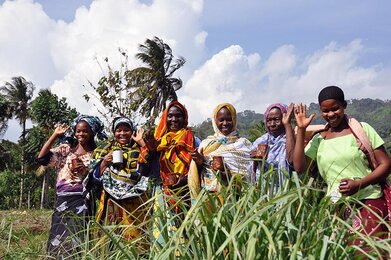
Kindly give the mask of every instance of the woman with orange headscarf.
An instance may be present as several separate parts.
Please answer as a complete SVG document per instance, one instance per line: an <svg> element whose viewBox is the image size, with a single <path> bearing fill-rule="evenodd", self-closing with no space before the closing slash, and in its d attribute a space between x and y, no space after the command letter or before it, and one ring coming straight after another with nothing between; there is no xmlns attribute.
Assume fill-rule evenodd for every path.
<svg viewBox="0 0 391 260"><path fill-rule="evenodd" d="M195 147L195 139L191 130L187 128L188 120L188 114L186 109L182 104L177 101L172 101L164 111L153 136L146 136L145 140L146 146L139 159L139 162L144 163L145 166L149 165L152 178L157 179L156 183L161 182L164 193L161 197L160 185L155 185L154 190L155 203L154 208L155 212L163 212L166 218L163 223L154 218L153 229L153 236L157 239L158 243L163 244L165 239L163 235L165 229L171 235L173 231L177 230L180 221L184 216L183 211L180 206L181 205L187 208L190 206L190 199L187 179L190 165L192 158L190 153L194 151ZM159 168L160 178L154 175L156 168ZM184 242L184 237L181 237L182 243ZM156 164L156 157L158 161Z"/></svg>
<svg viewBox="0 0 391 260"><path fill-rule="evenodd" d="M187 176L192 158L190 153L194 151L195 147L194 143L195 143L192 131L187 127L188 123L188 114L186 109L182 104L177 101L172 101L164 111L156 129L154 135L152 142L158 142L154 145L151 145L151 140L146 140L147 145L150 152L158 151L160 173L163 189L165 194L170 196L175 194L178 195L187 193ZM173 205L177 202L171 198L169 201ZM147 161L146 158L141 158L141 160ZM179 211L178 207L175 211Z"/></svg>

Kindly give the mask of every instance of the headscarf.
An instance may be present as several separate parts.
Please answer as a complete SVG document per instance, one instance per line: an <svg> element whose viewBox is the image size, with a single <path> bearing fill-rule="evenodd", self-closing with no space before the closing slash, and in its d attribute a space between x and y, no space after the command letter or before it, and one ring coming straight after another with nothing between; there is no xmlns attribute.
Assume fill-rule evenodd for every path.
<svg viewBox="0 0 391 260"><path fill-rule="evenodd" d="M187 175L192 158L190 154L194 149L194 137L190 129L187 128L188 120L188 114L186 108L182 104L177 101L172 101L164 111L158 126L155 131L155 138L160 142L156 150L161 152L160 159L160 171L164 185L165 175L168 174L183 174ZM173 105L180 109L184 117L184 127L176 132L168 132L167 121L167 115L169 110Z"/></svg>
<svg viewBox="0 0 391 260"><path fill-rule="evenodd" d="M163 113L157 128L155 130L154 135L156 140L160 140L163 135L168 131L167 122L167 115L169 110L172 106L176 106L179 110L180 109L184 117L184 123L183 128L187 128L188 122L188 113L186 109L182 104L177 101L172 101L163 112Z"/></svg>
<svg viewBox="0 0 391 260"><path fill-rule="evenodd" d="M135 132L136 130L134 123L132 122L130 118L122 116L121 116L114 118L112 125L112 132L114 133L116 129L120 124L124 124L128 125L132 132Z"/></svg>
<svg viewBox="0 0 391 260"><path fill-rule="evenodd" d="M222 135L223 135L217 126L217 120L218 112L223 108L225 108L229 111L231 115L233 126L233 131L236 131L236 126L237 122L236 119L236 110L232 104L228 103L223 103L221 104L220 104L214 109L213 114L213 123L212 121L214 132L215 130L215 134Z"/></svg>
<svg viewBox="0 0 391 260"><path fill-rule="evenodd" d="M219 146L221 144L225 144L234 142L239 138L239 134L236 130L237 121L236 118L236 110L232 104L228 103L224 103L220 104L214 109L213 114L213 119L212 123L215 134L211 136L209 136L205 139L211 141L210 145L214 144ZM233 128L232 127L232 132L226 136L218 129L217 122L217 118L218 112L223 108L225 108L230 112L232 120ZM218 147L213 147L212 150L216 149Z"/></svg>
<svg viewBox="0 0 391 260"><path fill-rule="evenodd" d="M212 122L215 133L202 141L199 147L199 151L202 149L208 163L210 162L214 156L223 156L225 164L226 164L232 174L239 174L245 178L249 175L249 170L250 154L252 143L245 138L240 138L239 134L236 130L236 111L232 104L224 103L216 107L213 112L213 120ZM200 173L194 161L193 160L190 170L188 180L189 185L192 196L195 196L198 192L200 185L199 181L201 176L203 187L210 191L218 191L221 187L215 175L207 163L204 165ZM233 131L226 136L218 129L216 121L217 121L217 115L221 108L226 108L231 114L233 125Z"/></svg>
<svg viewBox="0 0 391 260"><path fill-rule="evenodd" d="M104 130L104 125L103 123L99 118L95 116L84 115L80 115L74 119L70 125L70 126L66 132L65 135L66 140L70 140L68 139L74 140L74 136L76 131L76 127L79 122L82 121L86 122L89 126L93 134L93 136L96 136L99 140L107 139L107 135Z"/></svg>
<svg viewBox="0 0 391 260"><path fill-rule="evenodd" d="M274 108L277 108L281 110L282 114L287 113L287 106L284 104L280 103L276 103L271 105L266 109L266 110L264 114L264 121L265 127L267 131L267 132L271 132L270 131L267 126L267 119L271 110Z"/></svg>

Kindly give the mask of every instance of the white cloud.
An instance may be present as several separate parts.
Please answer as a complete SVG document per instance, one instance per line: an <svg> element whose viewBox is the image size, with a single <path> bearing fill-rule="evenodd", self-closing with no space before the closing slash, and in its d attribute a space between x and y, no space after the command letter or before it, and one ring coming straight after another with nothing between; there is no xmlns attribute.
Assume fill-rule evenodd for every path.
<svg viewBox="0 0 391 260"><path fill-rule="evenodd" d="M248 104L246 100L250 96L255 94L250 92L254 89L256 81L254 79L258 76L257 65L260 59L258 54L246 55L240 46L234 45L223 50L216 54L202 66L194 72L193 76L187 81L184 88L184 92L180 97L181 101L189 108L189 118L191 122L200 122L211 116L214 107L223 102L229 102L237 106L238 111L245 109Z"/></svg>
<svg viewBox="0 0 391 260"><path fill-rule="evenodd" d="M364 49L360 40L354 40L345 46L339 46L333 42L308 57L300 58L294 52L294 46L286 45L276 49L264 63L260 63L259 54L246 54L240 46L231 46L215 55L196 71L186 84L182 101L187 104L191 121L198 123L211 116L213 108L221 102L231 102L236 106L238 111L248 109L263 113L267 106L273 103L280 102L288 104L292 102L296 103L301 101L305 103L316 102L319 91L327 85L337 85L343 88L347 99L368 97L373 98L389 99L391 95L388 89L391 83L390 68L384 68L379 65L367 67L358 66L357 62Z"/></svg>
<svg viewBox="0 0 391 260"><path fill-rule="evenodd" d="M28 0L21 0L19 1L5 2L0 7L0 61L1 65L0 74L0 79L1 83L9 79L13 76L24 76L27 80L31 80L35 83L42 87L48 87L52 80L54 80L58 75L54 68L52 59L49 51L50 47L47 39L49 34L54 28L55 24L43 11L41 6Z"/></svg>
<svg viewBox="0 0 391 260"><path fill-rule="evenodd" d="M30 0L4 1L0 8L0 80L5 81L16 75L22 75L36 84L37 88L50 87L52 91L61 97L66 97L70 105L76 107L83 113L90 113L94 111L92 104L86 104L82 96L86 91L83 87L88 81L97 82L102 72L96 61L108 56L112 67L116 66L120 63L119 46L129 52L131 67L141 64L132 57L137 51L137 45L156 35L164 39L172 48L176 56L184 56L188 62L175 74L184 80L184 87L178 93L180 99L189 109L190 123L198 123L211 116L212 110L219 102L232 102L239 112L248 109L262 112L270 103L279 102L302 101L306 103L316 101L317 94L322 87L332 84L339 85L345 90L347 98L391 98L388 88L391 82L391 68L377 64L366 66L360 65L360 58L366 49L360 40L354 40L343 46L332 40L322 49L300 56L295 51L301 47L287 43L281 46L275 46L275 51L270 54L258 52L248 53L242 46L232 45L222 50L217 49L212 57L207 56L209 38L213 32L202 27L204 2L200 0L154 0L149 6L137 0L94 0L89 7L81 7L76 10L75 19L68 23L51 19L43 10L41 5Z"/></svg>
<svg viewBox="0 0 391 260"><path fill-rule="evenodd" d="M58 96L67 98L69 103L83 113L89 113L94 110L92 104L86 104L82 96L87 91L81 86L87 84L89 80L94 83L103 75L95 59L102 61L104 57L109 57L110 63L115 68L120 62L119 47L128 50L131 66L140 64L133 57L138 50L137 46L148 38L158 36L171 46L175 56L185 56L187 60L186 66L177 74L184 79L191 74L191 67L199 64L203 56L204 43L208 34L201 29L199 18L202 12L203 0L155 0L149 6L136 0L94 0L89 7L81 7L76 10L75 19L69 23L62 21L56 21L48 17L43 10L41 5L30 0L5 1L0 7L0 61L2 65L0 69L0 80L5 81L16 75L22 75L37 85L36 94L40 88L49 87Z"/></svg>

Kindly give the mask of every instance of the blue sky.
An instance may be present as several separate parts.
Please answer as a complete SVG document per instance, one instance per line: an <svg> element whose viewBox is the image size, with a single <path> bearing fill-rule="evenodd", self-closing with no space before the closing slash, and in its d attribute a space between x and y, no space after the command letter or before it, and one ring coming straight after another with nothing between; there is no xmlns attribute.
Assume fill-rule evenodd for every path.
<svg viewBox="0 0 391 260"><path fill-rule="evenodd" d="M373 98L390 99L391 67L391 1L311 1L207 0L97 0L93 1L59 0L36 1L30 0L0 1L0 63L0 81L4 82L17 75L22 75L35 84L37 89L49 88L58 95L69 99L69 103L83 113L97 113L91 104L86 104L80 96L89 90L80 87L88 81L96 82L103 73L96 63L107 56L114 66L119 63L118 47L126 49L132 58L137 51L137 44L142 43L147 37L160 36L172 47L174 54L184 56L188 61L177 75L183 79L184 86L178 93L180 99L189 109L190 123L198 123L210 116L214 107L221 102L231 102L241 111L249 109L262 113L269 103L276 102L313 102L321 88L327 85L339 85L344 89L347 98ZM10 128L4 138L15 139L18 128L16 122L11 122ZM131 59L130 66L138 66L137 60Z"/></svg>

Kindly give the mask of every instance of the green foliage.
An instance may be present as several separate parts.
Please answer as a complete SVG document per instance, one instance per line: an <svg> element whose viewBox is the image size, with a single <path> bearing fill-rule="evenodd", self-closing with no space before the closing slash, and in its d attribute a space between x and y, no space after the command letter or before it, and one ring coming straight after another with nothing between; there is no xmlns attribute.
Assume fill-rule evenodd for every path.
<svg viewBox="0 0 391 260"><path fill-rule="evenodd" d="M3 171L0 171L0 209L6 209L18 207L19 191L17 188L9 188L12 187L18 187L19 183L20 176L20 172L19 171L15 171L8 169L7 169Z"/></svg>
<svg viewBox="0 0 391 260"><path fill-rule="evenodd" d="M59 99L57 95L52 94L49 90L41 90L38 95L31 103L31 108L29 112L35 125L30 129L25 130L25 142L18 144L8 141L2 140L0 144L0 172L2 180L0 183L0 197L4 201L0 202L0 207L4 209L9 209L17 206L15 203L20 195L18 188L18 182L22 176L19 172L21 167L21 156L23 151L25 165L23 178L25 183L22 198L24 204L34 208L39 208L40 204L42 187L42 179L41 174L35 174L38 172L50 175L46 183L49 187L48 201L43 202L45 206L53 205L55 194L55 175L54 171L41 168L37 170L38 165L36 164L35 159L41 148L53 131L56 123L61 122L69 122L79 114L74 108L70 108L67 103L65 98Z"/></svg>
<svg viewBox="0 0 391 260"><path fill-rule="evenodd" d="M20 169L20 161L21 147L15 143L7 140L0 140L0 169L3 170L8 169L17 171L16 170Z"/></svg>
<svg viewBox="0 0 391 260"><path fill-rule="evenodd" d="M206 138L207 136L215 134L214 133L214 132L212 124L212 121L209 117L208 119L202 122L202 123L192 127L191 128L194 134L202 140Z"/></svg>
<svg viewBox="0 0 391 260"><path fill-rule="evenodd" d="M110 66L108 58L105 58L104 61L107 72L102 72L107 74L101 77L96 86L91 82L89 82L89 86L97 93L93 94L94 100L98 100L104 108L96 106L93 101L93 104L104 118L110 123L112 118L116 116L127 116L133 118L135 114L131 107L132 105L132 99L129 98L132 92L134 92L134 85L126 79L125 73L129 71L128 64L128 56L126 52L120 49L119 50L121 57L120 69L116 70ZM91 100L91 96L87 95L83 96L88 103Z"/></svg>
<svg viewBox="0 0 391 260"><path fill-rule="evenodd" d="M171 48L156 36L153 40L147 39L144 44L139 45L140 53L136 53L136 58L142 61L146 66L132 69L128 67L128 56L126 52L120 49L119 51L122 58L119 70L114 69L110 66L108 58L104 59L107 74L100 78L96 86L90 81L89 86L97 93L93 97L98 100L103 105L103 109L96 107L101 114L109 123L114 116L122 115L132 118L141 116L147 120L147 125L151 126L159 114L165 107L167 101L177 100L176 91L182 87L182 81L178 78L173 77L174 72L184 65L185 59L181 57L174 59ZM91 96L85 94L84 98L88 103L91 99Z"/></svg>
<svg viewBox="0 0 391 260"><path fill-rule="evenodd" d="M348 245L348 239L359 238L365 240L365 245L371 249L366 256L375 259L379 258L380 254L391 250L390 239L380 240L362 235L352 229L351 225L352 219L343 219L341 215L347 202L343 199L337 204L331 203L328 197L323 197L324 191L317 188L319 185L316 180L305 176L300 178L294 173L291 178L286 178L281 187L277 188L273 184L276 174L274 170L270 169L256 187L237 178L231 179L228 186L222 188L221 193L210 193L203 191L194 199L191 208L184 207L183 202L174 196L185 215L174 214L168 215L172 207L159 207L154 209L150 220L141 224L147 235L139 238L150 242L148 247L143 249L139 247L140 240L127 241L123 239L118 231L122 226L111 226L93 225L93 221L84 232L91 234L80 247L78 254L72 255L73 259L230 259L348 259L362 251L359 247ZM154 201L163 194L157 193L144 206L151 208ZM23 257L28 249L14 251L12 257ZM9 228L2 233L3 241L9 232ZM39 251L36 255L45 255L44 251ZM176 228L172 228L172 223L176 223ZM383 223L390 228L388 221ZM160 235L155 232L158 228ZM98 230L100 235L96 236Z"/></svg>
<svg viewBox="0 0 391 260"><path fill-rule="evenodd" d="M2 137L7 129L8 127L8 121L12 116L9 103L4 96L0 94L0 137Z"/></svg>
<svg viewBox="0 0 391 260"><path fill-rule="evenodd" d="M4 98L7 100L11 114L15 116L19 121L22 126L28 118L30 118L29 114L30 102L33 95L34 88L35 88L32 82L28 82L27 80L20 76L12 78L11 82L6 82L5 85L0 87L0 91Z"/></svg>
<svg viewBox="0 0 391 260"><path fill-rule="evenodd" d="M50 90L44 89L39 92L37 97L34 100L31 105L31 117L33 122L37 124L43 129L54 129L55 125L60 122L70 123L78 114L75 108L70 108L67 103L65 98L59 99L57 95L53 94Z"/></svg>
<svg viewBox="0 0 391 260"><path fill-rule="evenodd" d="M177 100L176 92L182 87L182 81L178 78L173 77L174 73L185 64L185 59L181 57L174 59L171 48L158 37L154 37L153 39L146 39L145 43L139 45L140 52L136 54L136 58L142 61L148 67L140 67L126 72L127 80L133 83L137 88L136 91L132 93L130 97L133 101L132 108L134 110L139 110L142 115L147 118L147 124L152 125L161 111L165 109L167 101Z"/></svg>

